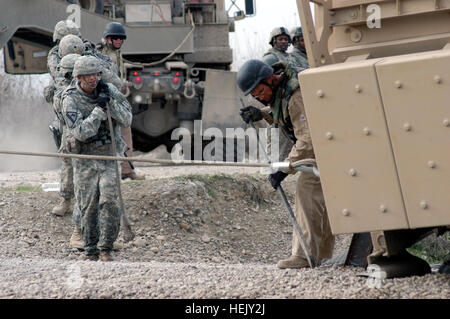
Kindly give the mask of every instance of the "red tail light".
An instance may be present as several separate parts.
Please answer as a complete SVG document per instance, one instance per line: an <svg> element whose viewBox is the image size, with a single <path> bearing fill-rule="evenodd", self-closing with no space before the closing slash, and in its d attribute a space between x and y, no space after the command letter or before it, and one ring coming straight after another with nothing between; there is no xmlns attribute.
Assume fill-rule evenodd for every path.
<svg viewBox="0 0 450 319"><path fill-rule="evenodd" d="M138 72L134 71L133 74L133 76L137 76L138 74Z"/></svg>
<svg viewBox="0 0 450 319"><path fill-rule="evenodd" d="M159 72L154 72L154 76L159 76Z"/></svg>
<svg viewBox="0 0 450 319"><path fill-rule="evenodd" d="M134 83L138 83L136 84L142 83L142 78L140 76L136 76L133 80Z"/></svg>
<svg viewBox="0 0 450 319"><path fill-rule="evenodd" d="M172 81L174 84L178 84L179 82L180 81L178 77L174 77L172 80Z"/></svg>

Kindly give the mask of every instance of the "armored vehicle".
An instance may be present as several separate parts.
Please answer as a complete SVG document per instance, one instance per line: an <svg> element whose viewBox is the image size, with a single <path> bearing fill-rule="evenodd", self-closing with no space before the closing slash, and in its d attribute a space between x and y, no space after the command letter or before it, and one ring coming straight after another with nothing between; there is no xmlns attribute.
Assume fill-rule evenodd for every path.
<svg viewBox="0 0 450 319"><path fill-rule="evenodd" d="M202 120L197 128L201 133L210 127L224 128L243 126L238 114L239 102L235 81L235 72L231 72L232 51L229 45L229 32L233 31L234 21L246 17L245 11L238 11L234 17L229 17L223 0L160 0L156 1L140 0L67 0L18 0L3 2L0 12L0 45L5 48L5 72L16 74L32 74L48 72L46 62L48 50L53 46L52 37L54 26L58 21L70 19L80 26L82 37L94 43L99 43L106 25L113 21L121 22L126 30L127 38L122 49L121 78L127 85L126 95L133 109L133 143L136 150L147 152L162 144L166 145L169 153L180 137L171 138L175 128L184 127L193 133L195 120ZM246 1L247 16L252 14L253 1Z"/></svg>
<svg viewBox="0 0 450 319"><path fill-rule="evenodd" d="M311 69L300 73L299 78L332 230L334 234L370 232L374 249L368 259L370 265L379 266L388 277L409 274L422 274L430 271L428 264L408 255L405 249L433 231L439 234L449 230L450 220L450 147L450 68L450 25L449 20L450 2L426 0L379 0L375 1L349 0L317 1L297 0L298 7ZM310 6L313 2L315 6L314 14Z"/></svg>

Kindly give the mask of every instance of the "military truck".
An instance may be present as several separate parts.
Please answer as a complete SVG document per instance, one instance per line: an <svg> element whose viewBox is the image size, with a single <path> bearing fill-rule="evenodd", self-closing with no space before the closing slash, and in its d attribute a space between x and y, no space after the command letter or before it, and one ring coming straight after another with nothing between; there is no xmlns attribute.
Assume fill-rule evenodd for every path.
<svg viewBox="0 0 450 319"><path fill-rule="evenodd" d="M94 43L99 43L106 25L112 21L121 22L125 27L127 38L122 49L123 62L122 79L127 85L126 95L132 107L133 115L132 127L134 148L147 153L163 143L170 152L180 138L172 138L173 131L180 127L187 128L191 134L195 130L202 132L211 127L222 129L243 126L238 114L239 102L235 81L235 72L231 72L232 51L229 45L229 32L234 31L234 21L254 14L254 0L246 2L246 12L239 10L234 17L229 17L223 0L160 0L156 1L140 0L67 0L17 0L2 4L0 15L0 45L5 48L5 72L16 74L35 74L48 72L46 64L47 53L54 44L52 40L53 28L58 21L69 19L80 25L82 37ZM202 120L198 126L194 127L194 120Z"/></svg>
<svg viewBox="0 0 450 319"><path fill-rule="evenodd" d="M347 0L319 1L297 0L298 7L311 69L300 73L299 78L331 226L334 234L370 232L374 249L369 258L369 267L378 268L386 277L430 273L429 265L406 254L405 249L432 232L441 234L449 230L450 220L450 147L450 68L450 42L450 1L416 0Z"/></svg>

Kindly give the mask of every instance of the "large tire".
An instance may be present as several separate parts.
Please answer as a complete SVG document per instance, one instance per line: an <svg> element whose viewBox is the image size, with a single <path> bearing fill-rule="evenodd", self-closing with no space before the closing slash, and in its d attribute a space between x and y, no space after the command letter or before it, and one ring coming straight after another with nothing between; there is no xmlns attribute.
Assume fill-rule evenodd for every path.
<svg viewBox="0 0 450 319"><path fill-rule="evenodd" d="M103 14L104 10L104 0L78 0L79 4L80 4L81 8L85 9L91 12L94 12L99 14Z"/></svg>

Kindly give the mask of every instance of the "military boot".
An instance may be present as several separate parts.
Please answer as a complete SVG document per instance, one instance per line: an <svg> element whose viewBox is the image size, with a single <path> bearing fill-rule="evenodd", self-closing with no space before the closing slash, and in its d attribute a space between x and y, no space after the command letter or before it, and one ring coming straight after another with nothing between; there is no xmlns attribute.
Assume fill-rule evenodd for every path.
<svg viewBox="0 0 450 319"><path fill-rule="evenodd" d="M77 249L84 250L84 243L82 237L81 229L75 225L73 233L70 239L70 246Z"/></svg>
<svg viewBox="0 0 450 319"><path fill-rule="evenodd" d="M291 268L296 269L310 267L308 261L304 258L297 256L290 256L289 258L282 260L278 261L277 266L278 268L282 269Z"/></svg>
<svg viewBox="0 0 450 319"><path fill-rule="evenodd" d="M109 251L101 251L99 257L100 261L107 262L113 261L113 259L111 255L111 252Z"/></svg>
<svg viewBox="0 0 450 319"><path fill-rule="evenodd" d="M53 214L59 216L63 216L68 212L71 210L71 199L69 198L62 198L59 204L53 208L52 213Z"/></svg>
<svg viewBox="0 0 450 319"><path fill-rule="evenodd" d="M129 179L134 180L145 180L145 175L138 175L133 171L130 173L122 174L122 180L129 178Z"/></svg>

